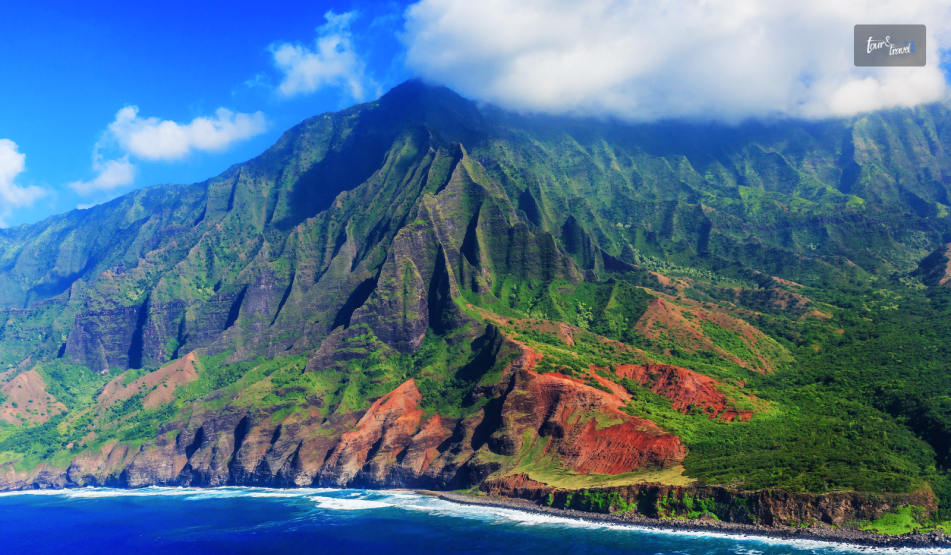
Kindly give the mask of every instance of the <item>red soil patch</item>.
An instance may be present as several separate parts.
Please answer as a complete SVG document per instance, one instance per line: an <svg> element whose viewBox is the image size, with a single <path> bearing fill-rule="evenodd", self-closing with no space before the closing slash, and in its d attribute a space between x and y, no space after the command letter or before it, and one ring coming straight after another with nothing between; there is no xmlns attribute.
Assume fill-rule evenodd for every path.
<svg viewBox="0 0 951 555"><path fill-rule="evenodd" d="M598 430L595 420L591 419L585 426L581 432L568 447L573 451L577 449L577 454L571 453L562 459L568 461L577 472L584 474L621 474L657 465L667 467L672 463L681 461L685 455L685 449L677 437L667 434L657 434L652 430L647 430L637 422L630 421Z"/></svg>
<svg viewBox="0 0 951 555"><path fill-rule="evenodd" d="M949 244L946 249L944 254L948 261L944 273L943 277L938 281L939 286L949 286L949 282L951 282L951 244Z"/></svg>
<svg viewBox="0 0 951 555"><path fill-rule="evenodd" d="M437 460L441 455L438 447L452 436L453 423L446 423L439 414L435 414L420 428L423 412L418 406L422 398L414 380L410 379L374 403L358 422L353 430L343 433L324 464L321 473L325 478L338 484L345 484L359 474L369 479L382 480L395 465L403 476L420 476L434 468L437 474L441 467Z"/></svg>
<svg viewBox="0 0 951 555"><path fill-rule="evenodd" d="M831 320L833 315L826 313L822 312L818 310L813 310L803 315L803 319L810 317L825 321Z"/></svg>
<svg viewBox="0 0 951 555"><path fill-rule="evenodd" d="M756 345L761 341L768 341L763 333L746 323L723 312L712 310L699 306L685 307L658 297L649 303L648 308L635 324L635 330L643 336L653 340L660 339L663 333L680 348L688 352L705 351L713 352L722 358L732 361L738 365L762 373L773 370L772 364ZM704 332L701 322L712 322L727 331L737 335L745 344L748 349L757 356L759 364L754 366L717 346Z"/></svg>
<svg viewBox="0 0 951 555"><path fill-rule="evenodd" d="M616 397L620 398L626 401L631 399L630 393L621 385L605 378L595 372L596 367L592 366L591 369L590 376L603 387L610 389Z"/></svg>
<svg viewBox="0 0 951 555"><path fill-rule="evenodd" d="M628 400L619 391L607 392L588 386L580 380L557 373L538 374L528 370L521 370L516 376L515 394L509 394L503 407L503 417L514 422L517 433L529 427L535 429L541 437L547 437L546 453L554 450L564 465L582 474L617 474L658 467L667 467L680 463L687 452L678 438L662 431L653 422L633 417L620 410Z"/></svg>
<svg viewBox="0 0 951 555"><path fill-rule="evenodd" d="M574 329L570 326L563 323L558 325L558 334L559 338L565 342L569 346L574 346L575 342L573 337Z"/></svg>
<svg viewBox="0 0 951 555"><path fill-rule="evenodd" d="M421 474L425 472L436 458L441 454L436 447L453 434L443 426L442 419L439 414L435 414L419 432L413 439L410 452L405 460L407 464L416 463L412 465L413 469L417 474ZM421 456L419 461L413 460L416 454L412 448L414 446L418 446Z"/></svg>
<svg viewBox="0 0 951 555"><path fill-rule="evenodd" d="M654 276L660 284L666 287L671 285L671 279L668 277L663 275L656 272L647 272Z"/></svg>
<svg viewBox="0 0 951 555"><path fill-rule="evenodd" d="M785 310L795 311L796 310L804 310L812 301L803 295L783 290L773 290L772 303L775 307Z"/></svg>
<svg viewBox="0 0 951 555"><path fill-rule="evenodd" d="M796 282L791 281L780 278L775 276L771 276L773 281L782 285L792 287L803 287L802 285Z"/></svg>
<svg viewBox="0 0 951 555"><path fill-rule="evenodd" d="M414 379L410 379L374 403L357 424L354 430L344 433L324 466L325 472L337 473L348 480L360 470L366 462L371 450L378 445L377 452L384 454L392 454L393 458L409 441L418 426L423 414L422 410L417 408L421 398Z"/></svg>
<svg viewBox="0 0 951 555"><path fill-rule="evenodd" d="M687 414L691 405L701 408L711 418L719 418L730 422L738 417L743 423L752 416L752 411L737 411L729 400L717 387L721 383L712 378L677 366L658 364L650 365L618 365L617 370L618 377L634 380L647 387L652 391L670 400L674 409Z"/></svg>
<svg viewBox="0 0 951 555"><path fill-rule="evenodd" d="M156 371L141 377L127 385L123 385L125 373L107 383L98 397L97 402L100 407L105 407L113 403L126 400L143 391L148 392L143 402L145 409L155 408L169 402L174 399L174 392L177 387L192 382L198 378L198 372L195 363L195 353L190 353L184 357Z"/></svg>
<svg viewBox="0 0 951 555"><path fill-rule="evenodd" d="M46 385L41 376L34 368L16 376L0 389L6 399L0 407L0 418L7 422L15 425L26 424L34 425L47 422L51 416L63 413L67 411L66 407L46 392Z"/></svg>

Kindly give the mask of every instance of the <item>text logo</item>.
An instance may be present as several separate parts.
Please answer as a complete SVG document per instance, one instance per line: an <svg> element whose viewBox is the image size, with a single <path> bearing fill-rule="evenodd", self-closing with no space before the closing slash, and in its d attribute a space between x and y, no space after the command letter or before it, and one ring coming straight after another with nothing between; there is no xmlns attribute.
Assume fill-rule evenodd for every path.
<svg viewBox="0 0 951 555"><path fill-rule="evenodd" d="M854 25L854 65L862 67L879 66L889 66L922 67L926 65L926 25Z"/></svg>

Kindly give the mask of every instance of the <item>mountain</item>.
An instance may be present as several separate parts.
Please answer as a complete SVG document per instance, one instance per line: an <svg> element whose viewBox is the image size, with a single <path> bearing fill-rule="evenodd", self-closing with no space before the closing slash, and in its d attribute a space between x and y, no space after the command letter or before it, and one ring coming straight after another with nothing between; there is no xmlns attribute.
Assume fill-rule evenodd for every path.
<svg viewBox="0 0 951 555"><path fill-rule="evenodd" d="M0 232L0 488L169 485L384 486L477 489L596 510L607 491L653 496L652 515L700 515L685 499L733 499L702 510L722 518L762 522L878 522L913 511L918 523L951 516L951 374L949 370L951 291L940 285L951 240L951 110L943 104L820 122L777 121L732 127L668 122L649 124L516 114L467 100L446 89L410 80L373 102L304 120L259 157L199 184L150 186L101 205ZM796 495L781 511L772 493Z"/></svg>

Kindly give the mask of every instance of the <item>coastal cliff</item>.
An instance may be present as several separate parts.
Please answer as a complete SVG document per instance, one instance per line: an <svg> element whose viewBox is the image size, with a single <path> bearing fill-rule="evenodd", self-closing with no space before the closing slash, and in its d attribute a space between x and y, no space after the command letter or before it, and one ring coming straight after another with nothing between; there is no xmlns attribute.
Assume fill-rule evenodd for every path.
<svg viewBox="0 0 951 555"><path fill-rule="evenodd" d="M628 512L653 519L694 519L766 526L804 526L819 524L841 527L880 519L885 515L905 507L917 507L921 512L920 517L924 519L933 515L937 508L934 494L924 491L907 494L879 494L855 492L836 492L825 494L798 493L778 490L745 491L715 486L676 486L648 483L612 487L572 490L554 488L535 481L522 473L484 482L478 488L489 496L528 500L540 506L607 514Z"/></svg>

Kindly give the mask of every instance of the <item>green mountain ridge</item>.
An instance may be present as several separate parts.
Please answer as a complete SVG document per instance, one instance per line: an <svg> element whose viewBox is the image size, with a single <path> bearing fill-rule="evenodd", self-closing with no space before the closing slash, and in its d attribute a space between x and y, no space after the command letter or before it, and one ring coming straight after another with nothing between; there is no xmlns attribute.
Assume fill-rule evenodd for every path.
<svg viewBox="0 0 951 555"><path fill-rule="evenodd" d="M144 188L104 204L0 232L0 465L0 488L170 484L360 485L468 488L524 474L539 484L572 489L655 481L685 487L698 482L732 488L935 495L929 519L946 513L951 492L946 466L951 456L948 290L939 286L951 237L951 110L940 104L820 122L747 123L737 127L680 123L639 124L516 114L466 100L447 89L410 81L372 102L305 120L260 156L203 183Z"/></svg>

